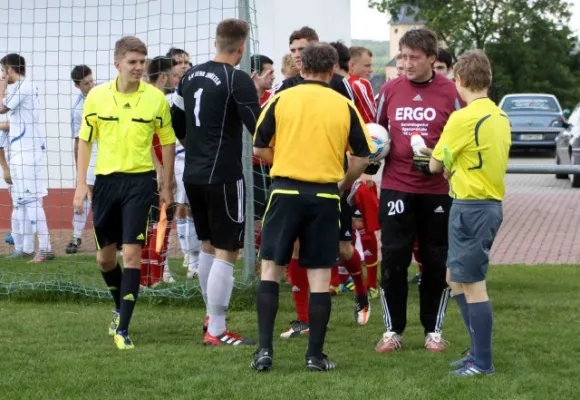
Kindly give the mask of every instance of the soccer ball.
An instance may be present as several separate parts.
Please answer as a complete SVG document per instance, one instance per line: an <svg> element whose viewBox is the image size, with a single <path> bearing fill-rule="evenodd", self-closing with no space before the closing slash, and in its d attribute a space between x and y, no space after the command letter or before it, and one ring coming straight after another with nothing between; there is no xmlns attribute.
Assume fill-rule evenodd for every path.
<svg viewBox="0 0 580 400"><path fill-rule="evenodd" d="M369 132L371 138L375 146L374 153L371 154L370 159L372 161L380 161L384 159L388 154L390 150L390 145L391 141L390 136L387 130L382 126L376 123L367 123L366 125Z"/></svg>

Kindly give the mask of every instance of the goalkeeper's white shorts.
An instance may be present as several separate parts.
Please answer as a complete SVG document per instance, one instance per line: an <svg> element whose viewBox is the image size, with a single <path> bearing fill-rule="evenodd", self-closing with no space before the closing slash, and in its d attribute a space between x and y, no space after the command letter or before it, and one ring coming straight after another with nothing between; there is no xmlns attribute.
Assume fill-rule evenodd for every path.
<svg viewBox="0 0 580 400"><path fill-rule="evenodd" d="M174 195L174 199L177 204L190 204L184 187L183 180L184 167L185 161L181 158L175 158L175 173L176 187L176 191Z"/></svg>

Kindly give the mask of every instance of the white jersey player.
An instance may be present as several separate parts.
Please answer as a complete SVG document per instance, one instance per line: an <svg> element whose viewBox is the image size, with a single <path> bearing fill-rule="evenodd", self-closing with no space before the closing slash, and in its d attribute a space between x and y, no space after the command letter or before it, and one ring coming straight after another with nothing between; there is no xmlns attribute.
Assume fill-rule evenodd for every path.
<svg viewBox="0 0 580 400"><path fill-rule="evenodd" d="M32 242L38 233L39 251L31 263L41 262L54 258L54 254L51 247L45 212L43 208L43 199L48 193L46 136L40 125L38 116L39 106L38 90L37 86L25 77L26 67L24 58L17 54L8 54L0 60L3 80L0 84L0 95L2 102L0 109L0 113L9 113L9 131L7 149L7 156L12 184L10 191L13 202L12 225L12 232L17 250L22 240L23 246L21 254L33 252L33 248L23 248Z"/></svg>
<svg viewBox="0 0 580 400"><path fill-rule="evenodd" d="M82 120L84 101L90 90L95 86L91 69L85 65L76 65L71 72L71 78L76 88L80 90L80 93L75 101L71 110L71 131L74 142L74 148L75 166L77 160L79 133L82 124ZM85 212L81 215L75 211L73 217L73 236L72 240L67 246L65 250L67 254L72 254L77 253L82 241L82 232L85 226L90 207L88 198L85 198L83 205ZM87 173L87 183L90 189L94 186L95 178L94 169L96 164L97 148L97 142L93 142L91 156Z"/></svg>

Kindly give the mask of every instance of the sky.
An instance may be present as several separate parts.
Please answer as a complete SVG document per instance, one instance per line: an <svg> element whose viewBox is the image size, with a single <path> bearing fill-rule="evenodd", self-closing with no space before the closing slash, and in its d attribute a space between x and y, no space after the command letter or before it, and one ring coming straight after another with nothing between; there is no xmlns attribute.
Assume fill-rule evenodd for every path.
<svg viewBox="0 0 580 400"><path fill-rule="evenodd" d="M368 0L351 0L351 35L352 39L389 40L389 28L387 24L390 18L388 16L368 7ZM569 0L573 3L572 8L571 29L580 34L580 0Z"/></svg>

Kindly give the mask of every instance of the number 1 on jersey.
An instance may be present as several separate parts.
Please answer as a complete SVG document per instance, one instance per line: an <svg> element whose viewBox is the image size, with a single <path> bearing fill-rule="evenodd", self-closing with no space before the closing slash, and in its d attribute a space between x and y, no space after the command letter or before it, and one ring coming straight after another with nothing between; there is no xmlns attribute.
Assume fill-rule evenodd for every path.
<svg viewBox="0 0 580 400"><path fill-rule="evenodd" d="M194 112L196 124L196 126L200 127L201 123L199 117L201 102L201 95L202 97L203 88L200 88L195 92L194 97L195 101Z"/></svg>

